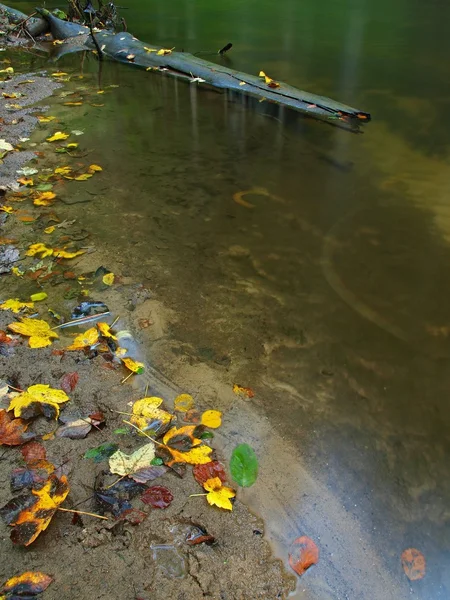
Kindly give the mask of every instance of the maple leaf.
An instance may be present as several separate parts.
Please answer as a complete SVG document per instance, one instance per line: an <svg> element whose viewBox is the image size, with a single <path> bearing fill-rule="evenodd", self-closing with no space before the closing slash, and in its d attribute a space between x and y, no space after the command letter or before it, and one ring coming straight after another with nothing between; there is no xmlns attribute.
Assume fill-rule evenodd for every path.
<svg viewBox="0 0 450 600"><path fill-rule="evenodd" d="M60 131L58 131L53 135L47 138L46 137L46 141L51 142L62 140L64 140L68 138L70 134L67 134Z"/></svg>
<svg viewBox="0 0 450 600"><path fill-rule="evenodd" d="M26 432L29 424L21 419L15 419L10 416L6 410L0 409L0 445L7 445L11 446L20 445L35 437L35 434Z"/></svg>
<svg viewBox="0 0 450 600"><path fill-rule="evenodd" d="M17 298L15 299L7 299L4 303L0 304L0 309L5 310L10 310L15 313L19 313L22 310L26 308L34 308L34 302L22 302Z"/></svg>
<svg viewBox="0 0 450 600"><path fill-rule="evenodd" d="M98 342L99 338L99 333L96 327L94 327L87 330L84 333L77 335L72 344L66 349L70 351L83 349L87 347L90 347Z"/></svg>
<svg viewBox="0 0 450 600"><path fill-rule="evenodd" d="M27 391L15 396L11 401L8 410L14 410L15 417L22 417L26 419L42 414L48 418L53 418L57 419L59 415L60 409L59 405L66 402L70 399L64 391L52 388L48 385L44 384L36 384L28 388Z"/></svg>
<svg viewBox="0 0 450 600"><path fill-rule="evenodd" d="M223 486L220 477L215 477L207 480L203 485L204 489L208 492L206 498L209 504L214 505L227 510L232 510L233 506L230 500L232 498L236 495L235 491L230 488Z"/></svg>
<svg viewBox="0 0 450 600"><path fill-rule="evenodd" d="M33 596L42 592L50 585L53 580L53 578L46 574L38 571L34 572L27 571L21 574L21 575L10 578L4 585L2 591L7 593L9 597Z"/></svg>
<svg viewBox="0 0 450 600"><path fill-rule="evenodd" d="M203 413L201 419L201 424L212 429L220 427L222 420L221 422L222 412L215 410L208 410Z"/></svg>
<svg viewBox="0 0 450 600"><path fill-rule="evenodd" d="M127 455L120 450L116 451L109 459L109 463L110 471L121 476L128 476L132 478L135 471L151 465L151 461L155 458L155 446L153 442L148 443L129 455Z"/></svg>
<svg viewBox="0 0 450 600"><path fill-rule="evenodd" d="M49 324L42 320L27 318L22 318L21 322L10 323L7 328L16 333L18 333L29 338L29 346L32 348L42 348L51 345L53 338L57 338L59 337L55 332L51 330Z"/></svg>
<svg viewBox="0 0 450 600"><path fill-rule="evenodd" d="M29 247L25 254L27 256L33 256L40 255L40 258L44 258L48 256L53 256L53 249L48 247L42 243L37 243L29 246Z"/></svg>
<svg viewBox="0 0 450 600"><path fill-rule="evenodd" d="M35 489L31 490L31 495L25 494L13 499L4 506L0 511L0 515L3 519L5 523L13 527L10 537L13 543L26 546L30 545L38 536L38 535L48 527L54 514L60 505L66 498L69 492L69 485L65 474L58 478L55 474L51 474L44 486L39 489Z"/></svg>

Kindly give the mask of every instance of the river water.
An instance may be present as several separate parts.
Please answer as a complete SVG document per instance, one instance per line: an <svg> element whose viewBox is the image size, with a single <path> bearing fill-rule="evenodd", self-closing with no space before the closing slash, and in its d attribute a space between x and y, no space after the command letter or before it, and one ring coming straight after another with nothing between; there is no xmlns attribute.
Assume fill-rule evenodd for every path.
<svg viewBox="0 0 450 600"><path fill-rule="evenodd" d="M216 51L230 41L235 45L224 60L227 66L252 73L265 72L302 89L326 95L371 113L373 121L358 135L262 104L240 101L189 84L115 64L103 65L101 107L58 108L71 127L86 130L82 142L93 149L106 174L93 202L71 208L128 275L147 282L170 313L162 341L148 340L148 352L159 369L216 403L214 408L227 408L223 444L227 451L238 441L250 441L261 457L261 476L256 486L242 495L264 517L277 554L285 561L290 542L300 534L314 538L321 548L320 564L302 577L295 597L311 600L342 599L360 600L449 599L450 494L449 455L450 312L448 266L450 262L449 57L448 6L445 2L350 0L216 2L178 0L162 3L127 0L123 13L130 32L148 42L193 52ZM401 570L400 555L408 547L418 548L428 560L425 579L411 583ZM257 392L252 402L226 396L214 380L251 386ZM85 86L95 86L97 65L92 58L83 64ZM75 54L57 64L66 70L80 72L80 58ZM244 191L247 204L236 203L236 194Z"/></svg>

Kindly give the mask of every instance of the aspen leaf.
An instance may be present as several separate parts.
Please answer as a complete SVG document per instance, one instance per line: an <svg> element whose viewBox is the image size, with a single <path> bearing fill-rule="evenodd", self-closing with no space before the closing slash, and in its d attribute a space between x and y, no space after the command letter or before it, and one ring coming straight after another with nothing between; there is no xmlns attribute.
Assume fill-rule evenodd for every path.
<svg viewBox="0 0 450 600"><path fill-rule="evenodd" d="M67 479L64 475L59 478L53 473L46 483L41 489L31 490L31 495L22 495L12 500L3 507L0 511L2 517L6 524L14 526L10 536L13 543L26 546L30 545L38 536L38 535L48 527L54 514L60 505L66 498L69 492L69 487Z"/></svg>
<svg viewBox="0 0 450 600"><path fill-rule="evenodd" d="M408 548L403 552L401 556L401 560L402 566L406 576L412 581L420 580L425 576L426 570L426 561L424 555L418 550L414 548Z"/></svg>
<svg viewBox="0 0 450 600"><path fill-rule="evenodd" d="M222 420L221 421L222 414L220 411L214 410L208 410L203 413L201 419L201 424L207 427L212 428L216 428L220 427Z"/></svg>
<svg viewBox="0 0 450 600"><path fill-rule="evenodd" d="M14 410L14 416L28 419L38 415L42 414L48 418L52 418L56 419L59 415L60 409L59 405L68 402L69 398L63 390L51 388L48 384L37 384L29 387L26 391L19 394L12 399L8 408L8 411Z"/></svg>
<svg viewBox="0 0 450 600"><path fill-rule="evenodd" d="M150 465L155 456L155 445L151 442L148 443L129 455L124 454L121 450L117 450L109 459L109 467L111 472L123 476L132 476L134 472Z"/></svg>
<svg viewBox="0 0 450 600"><path fill-rule="evenodd" d="M83 333L76 336L73 343L66 349L70 351L75 350L79 350L88 347L90 347L98 342L99 338L99 333L96 327L94 327L87 330Z"/></svg>
<svg viewBox="0 0 450 600"><path fill-rule="evenodd" d="M102 280L105 285L111 286L114 282L114 278L115 278L114 274L110 272L104 275L103 274Z"/></svg>
<svg viewBox="0 0 450 600"><path fill-rule="evenodd" d="M0 304L0 310L10 310L14 313L18 313L27 308L33 308L34 304L33 302L22 302L18 298L14 299L7 299L4 303Z"/></svg>
<svg viewBox="0 0 450 600"><path fill-rule="evenodd" d="M13 446L20 445L28 441L34 437L34 434L26 432L29 424L19 418L15 419L10 416L6 410L0 409L0 445L6 445Z"/></svg>
<svg viewBox="0 0 450 600"><path fill-rule="evenodd" d="M51 142L53 142L67 139L69 136L69 134L64 133L60 131L59 131L47 138L46 137L46 141Z"/></svg>
<svg viewBox="0 0 450 600"><path fill-rule="evenodd" d="M8 325L8 329L23 336L29 337L29 346L32 348L42 348L51 345L53 338L58 338L58 336L55 332L51 330L49 325L47 322L40 320L28 318L24 318L19 322L13 323Z"/></svg>
<svg viewBox="0 0 450 600"><path fill-rule="evenodd" d="M46 574L38 571L32 572L28 571L21 574L21 575L10 578L3 586L2 592L6 592L11 596L17 597L22 596L33 596L42 592L50 585L53 580L53 578Z"/></svg>
<svg viewBox="0 0 450 600"><path fill-rule="evenodd" d="M293 541L289 550L289 564L294 571L299 575L303 575L305 571L318 562L319 558L319 549L312 539L306 536L301 536Z"/></svg>
<svg viewBox="0 0 450 600"><path fill-rule="evenodd" d="M207 480L204 484L204 488L208 493L206 497L207 500L210 505L214 505L227 510L232 510L233 506L230 500L232 498L236 495L235 491L230 488L223 486L220 477L215 477Z"/></svg>
<svg viewBox="0 0 450 600"><path fill-rule="evenodd" d="M142 374L143 373L145 369L145 365L142 363L134 360L128 357L126 358L121 358L122 361L127 368L131 371L138 374Z"/></svg>
<svg viewBox="0 0 450 600"><path fill-rule="evenodd" d="M103 337L112 338L110 339L117 340L117 337L111 333L111 329L109 325L108 324L103 322L99 322L98 324L97 322L97 327Z"/></svg>
<svg viewBox="0 0 450 600"><path fill-rule="evenodd" d="M186 412L193 408L194 404L194 400L192 396L188 394L180 394L174 401L174 410L180 412Z"/></svg>

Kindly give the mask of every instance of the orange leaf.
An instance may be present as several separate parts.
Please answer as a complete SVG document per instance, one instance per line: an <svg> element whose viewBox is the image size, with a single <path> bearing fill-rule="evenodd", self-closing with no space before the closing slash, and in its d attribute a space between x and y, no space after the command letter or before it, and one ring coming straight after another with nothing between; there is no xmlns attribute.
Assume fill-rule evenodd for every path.
<svg viewBox="0 0 450 600"><path fill-rule="evenodd" d="M252 389L248 387L244 387L234 383L233 388L233 392L238 395L244 395L250 398L254 397L254 393Z"/></svg>
<svg viewBox="0 0 450 600"><path fill-rule="evenodd" d="M412 581L418 580L422 579L425 575L426 571L426 561L424 555L418 550L414 548L408 548L402 553L401 558L402 566L405 573L408 578Z"/></svg>
<svg viewBox="0 0 450 600"><path fill-rule="evenodd" d="M19 418L15 419L5 410L0 410L0 445L7 445L11 446L20 445L28 441L34 437L34 434L25 432L29 424Z"/></svg>
<svg viewBox="0 0 450 600"><path fill-rule="evenodd" d="M307 536L301 536L294 540L289 551L289 563L292 569L300 576L304 574L306 570L319 561L319 550L316 544Z"/></svg>
<svg viewBox="0 0 450 600"><path fill-rule="evenodd" d="M7 592L15 597L25 595L29 597L29 594L33 596L42 592L48 587L53 580L53 578L44 573L36 571L37 572L25 572L18 576L13 577L6 582L3 587L2 592Z"/></svg>

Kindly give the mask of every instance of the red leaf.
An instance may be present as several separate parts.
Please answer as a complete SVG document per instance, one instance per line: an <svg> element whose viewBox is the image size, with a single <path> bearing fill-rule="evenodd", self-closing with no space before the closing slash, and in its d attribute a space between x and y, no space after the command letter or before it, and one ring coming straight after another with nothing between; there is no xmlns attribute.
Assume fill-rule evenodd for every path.
<svg viewBox="0 0 450 600"><path fill-rule="evenodd" d="M97 411L93 413L88 415L90 419L91 419L97 423L94 424L98 425L101 424L105 422L105 417L103 413L99 411Z"/></svg>
<svg viewBox="0 0 450 600"><path fill-rule="evenodd" d="M169 489L162 486L152 486L147 489L141 497L142 502L150 505L154 508L158 508L163 509L167 508L173 500L173 496Z"/></svg>
<svg viewBox="0 0 450 600"><path fill-rule="evenodd" d="M402 553L401 558L402 566L405 573L408 578L412 581L418 580L422 579L425 575L426 569L426 561L424 556L421 552L414 548L408 548Z"/></svg>
<svg viewBox="0 0 450 600"><path fill-rule="evenodd" d="M317 546L309 537L301 536L294 540L289 551L289 563L292 569L300 576L304 574L306 570L319 561L319 550Z"/></svg>
<svg viewBox="0 0 450 600"><path fill-rule="evenodd" d="M64 375L61 379L60 383L60 387L64 392L69 393L73 391L77 384L79 379L79 376L77 372L72 372Z"/></svg>
<svg viewBox="0 0 450 600"><path fill-rule="evenodd" d="M203 486L203 485L207 480L212 478L219 477L223 484L226 482L226 476L225 472L224 467L219 461L212 461L202 465L195 465L193 469L193 473L194 477L199 484Z"/></svg>
<svg viewBox="0 0 450 600"><path fill-rule="evenodd" d="M10 343L12 340L12 338L6 334L7 333L3 330L0 330L0 343Z"/></svg>
<svg viewBox="0 0 450 600"><path fill-rule="evenodd" d="M46 459L46 451L43 445L36 441L33 441L28 443L22 447L21 452L24 458L27 463Z"/></svg>
<svg viewBox="0 0 450 600"><path fill-rule="evenodd" d="M137 509L132 508L124 511L119 516L118 520L124 520L128 522L132 525L137 525L141 523L146 519L148 515L144 512Z"/></svg>

